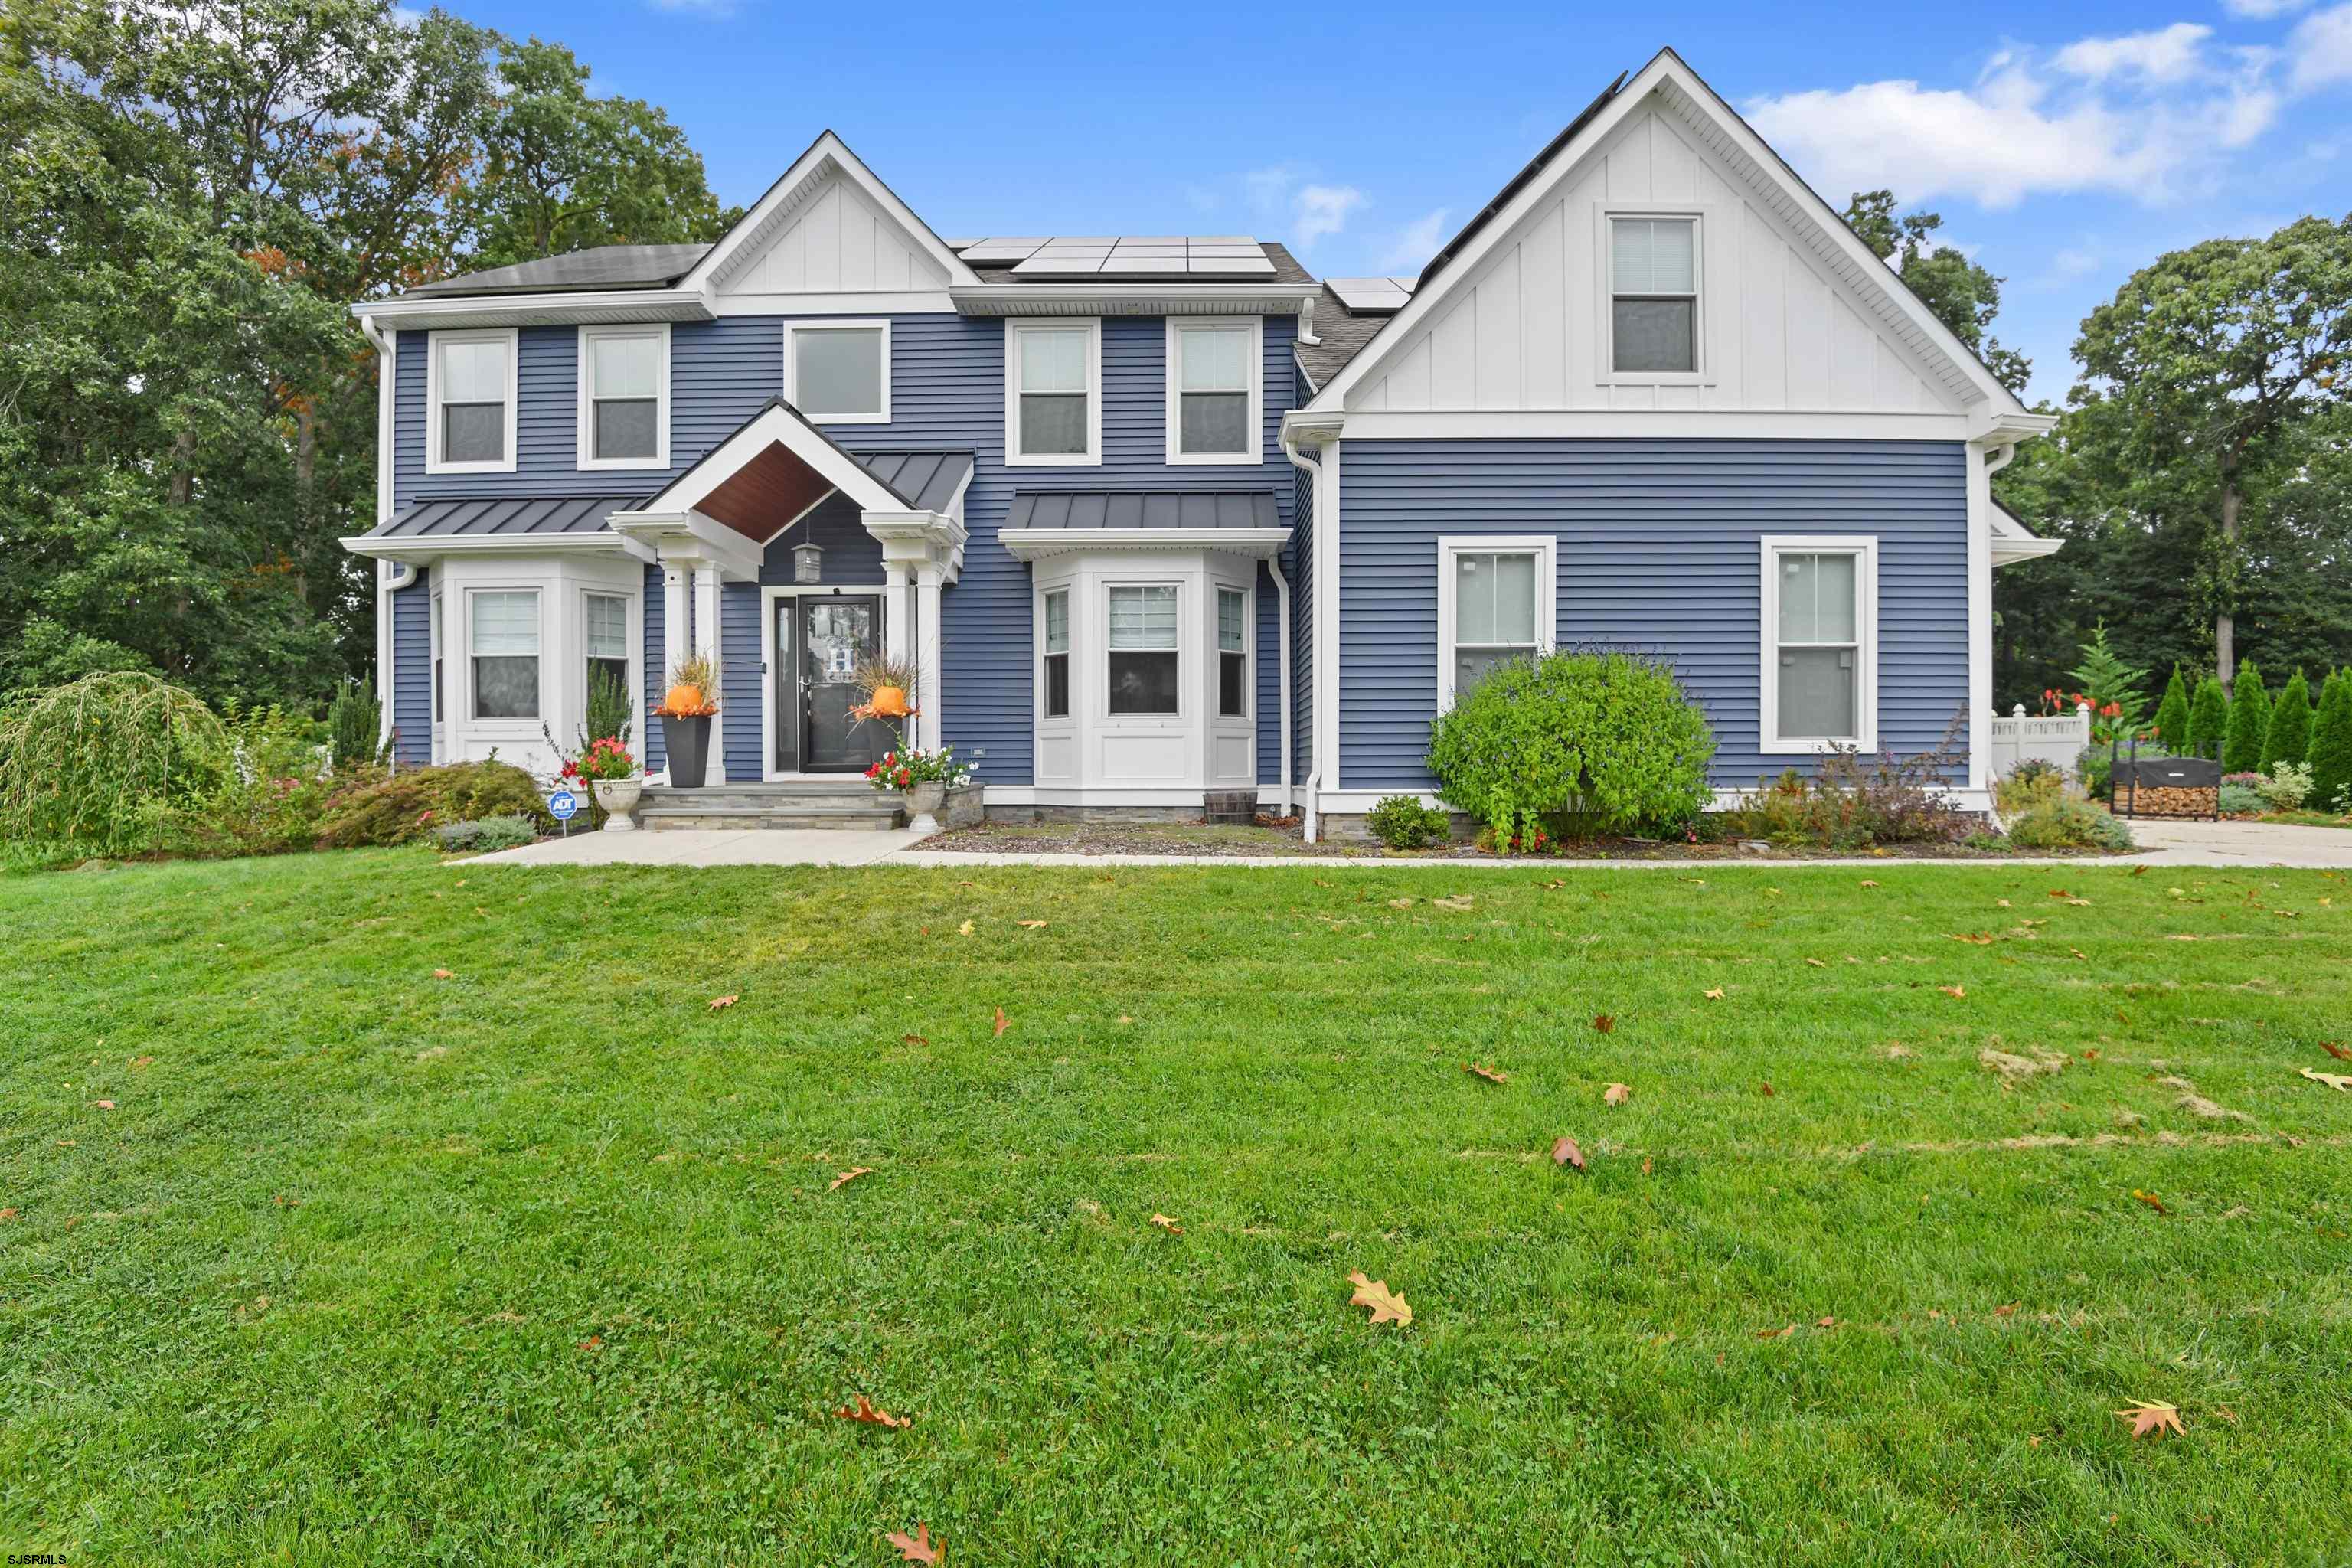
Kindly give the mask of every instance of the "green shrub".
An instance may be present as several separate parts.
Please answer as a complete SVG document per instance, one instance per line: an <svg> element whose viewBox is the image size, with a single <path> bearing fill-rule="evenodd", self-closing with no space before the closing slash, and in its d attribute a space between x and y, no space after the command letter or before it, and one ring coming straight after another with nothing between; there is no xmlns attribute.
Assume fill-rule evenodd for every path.
<svg viewBox="0 0 2352 1568"><path fill-rule="evenodd" d="M1961 720L1957 716L1937 747L1903 759L1886 753L1866 758L1851 747L1831 747L1811 777L1789 769L1723 814L1732 837L1764 839L1781 847L1850 849L1887 844L1958 841L1974 825L1952 799L1948 776L1961 763Z"/></svg>
<svg viewBox="0 0 2352 1568"><path fill-rule="evenodd" d="M518 815L503 815L466 822L446 825L435 829L433 835L442 851L453 853L488 853L534 843L540 835L530 818Z"/></svg>
<svg viewBox="0 0 2352 1568"><path fill-rule="evenodd" d="M1602 832L1678 828L1704 809L1711 796L1706 770L1715 752L1714 735L1669 667L1627 654L1562 653L1501 664L1468 690L1433 724L1427 764L1440 782L1439 797L1485 824L1497 842L1535 836L1548 817L1578 816Z"/></svg>
<svg viewBox="0 0 2352 1568"><path fill-rule="evenodd" d="M1381 799L1366 816L1366 828L1382 844L1393 849L1419 849L1444 840L1451 836L1451 818L1443 809L1424 805L1414 796L1397 795Z"/></svg>
<svg viewBox="0 0 2352 1568"><path fill-rule="evenodd" d="M583 744L578 750L586 750L585 743L605 738L618 739L625 744L630 738L635 707L622 681L600 664L591 669L584 721Z"/></svg>
<svg viewBox="0 0 2352 1568"><path fill-rule="evenodd" d="M2274 763L2270 773L2252 787L2270 810L2282 812L2298 810L2313 794L2313 779L2310 768L2287 762Z"/></svg>
<svg viewBox="0 0 2352 1568"><path fill-rule="evenodd" d="M2168 751L2176 755L2189 755L2190 737L2190 696L2179 667L2176 663L2153 723L2158 738Z"/></svg>
<svg viewBox="0 0 2352 1568"><path fill-rule="evenodd" d="M2220 760L2228 722L2228 697L2217 677L2207 674L2199 683L2192 700L2189 724L2189 754L2210 760Z"/></svg>
<svg viewBox="0 0 2352 1568"><path fill-rule="evenodd" d="M332 765L337 773L347 777L359 768L383 761L385 749L381 743L382 707L370 677L358 682L342 681L328 709L327 721Z"/></svg>
<svg viewBox="0 0 2352 1568"><path fill-rule="evenodd" d="M418 841L441 826L509 815L523 816L541 831L551 831L553 824L536 784L524 771L503 763L483 762L414 769L338 793L328 804L316 843L321 848L403 844Z"/></svg>
<svg viewBox="0 0 2352 1568"><path fill-rule="evenodd" d="M2312 716L2307 680L2299 668L2290 678L2270 711L2259 770L2269 774L2280 762L2303 764L2309 751Z"/></svg>
<svg viewBox="0 0 2352 1568"><path fill-rule="evenodd" d="M205 838L205 810L229 775L232 748L219 719L194 694L146 673L114 670L18 695L0 710L0 838L71 845L89 856L143 855L181 850Z"/></svg>
<svg viewBox="0 0 2352 1568"><path fill-rule="evenodd" d="M2344 809L2337 804L2352 787L2352 670L2339 670L2325 684L2306 759L2312 773L2312 804L2325 809Z"/></svg>
<svg viewBox="0 0 2352 1568"><path fill-rule="evenodd" d="M2030 757L2020 762L2009 773L1994 782L1995 803L2003 815L2014 815L2064 793L2066 779L2064 770L2042 759Z"/></svg>
<svg viewBox="0 0 2352 1568"><path fill-rule="evenodd" d="M2071 672L2094 711L2094 738L2103 742L2116 737L2126 741L2143 731L2147 701L2143 687L2148 673L2144 668L2130 666L2109 646L2103 622L2095 626L2092 638L2081 646L2083 663ZM2111 706L2117 710L2111 718L2105 711Z"/></svg>
<svg viewBox="0 0 2352 1568"><path fill-rule="evenodd" d="M2009 825L2009 841L2013 847L2027 849L2088 848L2127 850L2135 847L2127 826L2105 808L2092 802L2073 796L2062 796L2038 804Z"/></svg>
<svg viewBox="0 0 2352 1568"><path fill-rule="evenodd" d="M2114 757L2109 745L2104 742L2095 742L2077 755L2074 771L2085 795L2094 800L2105 801L2112 799L2112 769Z"/></svg>
<svg viewBox="0 0 2352 1568"><path fill-rule="evenodd" d="M2243 784L2225 783L2219 789L2219 811L2223 816L2259 816L2265 810L2265 804L2261 795L2253 788Z"/></svg>
<svg viewBox="0 0 2352 1568"><path fill-rule="evenodd" d="M334 786L314 723L273 706L231 714L226 721L233 758L226 779L205 807L205 821L217 837L209 848L217 853L278 853L310 848L317 837L320 816Z"/></svg>
<svg viewBox="0 0 2352 1568"><path fill-rule="evenodd" d="M2270 704L2255 663L2247 659L2239 665L2231 688L2231 698L2221 758L2225 772L2261 772L2262 751L2268 729Z"/></svg>

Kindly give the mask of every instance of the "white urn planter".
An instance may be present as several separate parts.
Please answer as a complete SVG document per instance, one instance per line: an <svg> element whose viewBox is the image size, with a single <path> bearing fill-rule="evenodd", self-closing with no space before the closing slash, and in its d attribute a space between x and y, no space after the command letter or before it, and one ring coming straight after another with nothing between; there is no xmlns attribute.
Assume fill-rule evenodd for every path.
<svg viewBox="0 0 2352 1568"><path fill-rule="evenodd" d="M623 832L635 830L636 826L630 815L638 804L644 785L642 778L594 781L593 786L597 804L607 813L603 830L608 832Z"/></svg>
<svg viewBox="0 0 2352 1568"><path fill-rule="evenodd" d="M946 791L944 783L936 781L912 784L905 791L911 816L910 826L914 831L927 835L939 833L940 829L936 815L943 804Z"/></svg>

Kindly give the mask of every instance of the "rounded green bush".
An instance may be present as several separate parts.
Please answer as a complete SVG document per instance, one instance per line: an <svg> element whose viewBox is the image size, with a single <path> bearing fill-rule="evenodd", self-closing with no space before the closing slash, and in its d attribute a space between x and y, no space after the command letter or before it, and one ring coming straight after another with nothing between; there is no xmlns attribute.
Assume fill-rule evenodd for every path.
<svg viewBox="0 0 2352 1568"><path fill-rule="evenodd" d="M1444 841L1451 835L1450 816L1440 808L1425 806L1414 796L1400 795L1381 798L1366 816L1365 826L1382 845L1394 849L1419 849Z"/></svg>
<svg viewBox="0 0 2352 1568"><path fill-rule="evenodd" d="M1696 816L1712 800L1707 772L1716 745L1711 730L1669 666L1625 654L1559 653L1498 665L1433 724L1427 765L1440 782L1439 797L1486 825L1497 844L1534 836L1548 816L1576 816L1601 832L1671 831Z"/></svg>
<svg viewBox="0 0 2352 1568"><path fill-rule="evenodd" d="M551 831L553 824L536 784L524 771L504 763L479 762L416 768L343 792L329 803L319 832L318 847L331 848L404 844L423 839L441 826L506 816L523 817L541 831Z"/></svg>
<svg viewBox="0 0 2352 1568"><path fill-rule="evenodd" d="M2073 848L2131 849L2135 846L2127 826L2096 803L2067 795L2038 804L2009 824L2009 838L2013 847L2030 849Z"/></svg>

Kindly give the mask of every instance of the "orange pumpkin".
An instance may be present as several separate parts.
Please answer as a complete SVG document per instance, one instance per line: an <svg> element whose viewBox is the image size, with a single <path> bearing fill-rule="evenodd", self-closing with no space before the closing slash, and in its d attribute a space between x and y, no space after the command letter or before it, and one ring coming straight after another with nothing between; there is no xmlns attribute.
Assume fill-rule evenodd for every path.
<svg viewBox="0 0 2352 1568"><path fill-rule="evenodd" d="M906 694L902 688L892 685L877 686L871 696L869 705L877 714L890 717L905 717L909 710Z"/></svg>
<svg viewBox="0 0 2352 1568"><path fill-rule="evenodd" d="M667 691L664 703L664 710L674 715L687 715L698 712L705 707L705 699L701 689L690 683L680 683L671 686Z"/></svg>

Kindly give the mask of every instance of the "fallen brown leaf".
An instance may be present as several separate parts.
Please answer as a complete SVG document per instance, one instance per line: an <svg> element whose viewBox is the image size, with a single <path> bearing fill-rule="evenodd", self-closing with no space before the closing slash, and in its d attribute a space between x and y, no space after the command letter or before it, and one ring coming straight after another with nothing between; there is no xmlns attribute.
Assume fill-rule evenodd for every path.
<svg viewBox="0 0 2352 1568"><path fill-rule="evenodd" d="M1864 879L1858 885L1864 889L1876 889L1882 885L1877 881L1870 879Z"/></svg>
<svg viewBox="0 0 2352 1568"><path fill-rule="evenodd" d="M1557 1140L1552 1149L1551 1157L1556 1165L1581 1173L1587 1170L1585 1157L1572 1137L1563 1136ZM1645 1161L1643 1170L1648 1168Z"/></svg>
<svg viewBox="0 0 2352 1568"><path fill-rule="evenodd" d="M1597 1015L1592 1021L1592 1026L1599 1033L1607 1034L1612 1032L1615 1020L1612 1015Z"/></svg>
<svg viewBox="0 0 2352 1568"><path fill-rule="evenodd" d="M922 1047L928 1047L930 1043L926 1037L917 1034L909 1033L902 1036L902 1043L912 1046Z"/></svg>
<svg viewBox="0 0 2352 1568"><path fill-rule="evenodd" d="M2130 1195L2150 1207L2159 1215L2167 1215L2169 1211L2155 1194L2136 1187Z"/></svg>
<svg viewBox="0 0 2352 1568"><path fill-rule="evenodd" d="M2126 1408L2114 1413L2117 1418L2130 1424L2132 1439L2153 1436L2160 1438L2166 1432L2185 1435L2178 1408L2163 1402L2131 1401Z"/></svg>
<svg viewBox="0 0 2352 1568"><path fill-rule="evenodd" d="M993 1020L993 1037L1000 1037L1009 1028L1011 1021L1001 1005L994 1008Z"/></svg>
<svg viewBox="0 0 2352 1568"><path fill-rule="evenodd" d="M1958 984L1938 987L1943 993L1957 999L1964 999L1966 995L1965 987Z"/></svg>
<svg viewBox="0 0 2352 1568"><path fill-rule="evenodd" d="M1766 1097L1774 1097L1775 1092L1771 1084L1768 1081L1760 1081L1759 1086L1760 1093Z"/></svg>
<svg viewBox="0 0 2352 1568"><path fill-rule="evenodd" d="M1828 1329L1836 1326L1837 1320L1832 1316L1826 1315L1815 1321L1814 1327L1821 1329Z"/></svg>
<svg viewBox="0 0 2352 1568"><path fill-rule="evenodd" d="M2352 1059L2352 1048L2335 1041L2319 1041L2320 1047L2331 1056L2339 1059Z"/></svg>
<svg viewBox="0 0 2352 1568"><path fill-rule="evenodd" d="M1348 1275L1348 1279L1358 1287L1348 1304L1369 1307L1372 1312L1369 1321L1372 1325L1390 1321L1408 1327L1412 1320L1412 1310L1400 1293L1391 1292L1384 1280L1370 1280L1360 1270Z"/></svg>
<svg viewBox="0 0 2352 1568"><path fill-rule="evenodd" d="M1641 1173L1644 1175L1651 1174L1653 1168L1653 1162L1651 1158L1645 1157L1642 1162L1639 1169Z"/></svg>
<svg viewBox="0 0 2352 1568"><path fill-rule="evenodd" d="M1621 1106L1629 1100L1632 1093L1631 1087L1621 1082L1612 1082L1605 1088L1603 1097L1605 1103L1611 1106Z"/></svg>
<svg viewBox="0 0 2352 1568"><path fill-rule="evenodd" d="M1983 932L1976 933L1951 933L1949 940L1977 945L1991 945L1996 939L1990 934Z"/></svg>
<svg viewBox="0 0 2352 1568"><path fill-rule="evenodd" d="M436 968L433 973L433 977L441 980L446 980L454 978L453 972L446 968Z"/></svg>
<svg viewBox="0 0 2352 1568"><path fill-rule="evenodd" d="M1813 967L1827 967L1825 962L1818 958L1807 957L1804 961L1806 965Z"/></svg>
<svg viewBox="0 0 2352 1568"><path fill-rule="evenodd" d="M2317 1072L2308 1068L2299 1069L2301 1077L2321 1083L2339 1091L2352 1091L2352 1075L2344 1075ZM108 1105L111 1102L100 1101L100 1105Z"/></svg>
<svg viewBox="0 0 2352 1568"><path fill-rule="evenodd" d="M1180 1236L1183 1233L1183 1226L1171 1216L1162 1214L1155 1213L1150 1216L1149 1223L1160 1228L1169 1234Z"/></svg>
<svg viewBox="0 0 2352 1568"><path fill-rule="evenodd" d="M1996 1318L2004 1318L2013 1315L2021 1303L2013 1301L1996 1308L1991 1314Z"/></svg>
<svg viewBox="0 0 2352 1568"><path fill-rule="evenodd" d="M715 1012L730 1008L737 1003L739 996L733 993L710 999L709 1005L709 1010Z"/></svg>
<svg viewBox="0 0 2352 1568"><path fill-rule="evenodd" d="M847 1184L866 1174L872 1173L872 1168L861 1167L853 1167L835 1176L828 1187L828 1192L836 1191Z"/></svg>
<svg viewBox="0 0 2352 1568"><path fill-rule="evenodd" d="M900 1552L902 1562L936 1565L944 1548L944 1538L935 1541L929 1534L927 1524L919 1521L916 1532L912 1537L899 1531L889 1532L886 1537L887 1542Z"/></svg>
<svg viewBox="0 0 2352 1568"><path fill-rule="evenodd" d="M902 1429L911 1426L911 1417L900 1417L873 1406L866 1396L860 1394L856 1397L856 1406L846 1405L835 1409L835 1417L864 1424L877 1425L888 1429Z"/></svg>
<svg viewBox="0 0 2352 1568"><path fill-rule="evenodd" d="M1756 1331L1756 1337L1760 1340L1769 1340L1790 1337L1796 1332L1796 1325L1792 1323L1779 1329L1764 1329Z"/></svg>
<svg viewBox="0 0 2352 1568"><path fill-rule="evenodd" d="M586 1339L578 1342L576 1349L584 1352L593 1352L601 1349L604 1343L600 1334L593 1333Z"/></svg>
<svg viewBox="0 0 2352 1568"><path fill-rule="evenodd" d="M966 937L973 934L974 923L972 920L965 919L958 928L958 934Z"/></svg>
<svg viewBox="0 0 2352 1568"><path fill-rule="evenodd" d="M143 1068L152 1064L155 1058L151 1056L142 1056L131 1060L128 1065L133 1068Z"/></svg>
<svg viewBox="0 0 2352 1568"><path fill-rule="evenodd" d="M116 1109L116 1102L110 1099L100 1099L91 1102L95 1107L101 1110L110 1110Z"/></svg>
<svg viewBox="0 0 2352 1568"><path fill-rule="evenodd" d="M0 1208L0 1221L14 1220L18 1216L19 1211L16 1207L9 1207Z"/></svg>
<svg viewBox="0 0 2352 1568"><path fill-rule="evenodd" d="M1048 922L1044 920L1021 920L1016 923L1024 929L1032 930L1046 929Z"/></svg>
<svg viewBox="0 0 2352 1568"><path fill-rule="evenodd" d="M1706 990L1703 994L1706 999L1712 1000L1719 1000L1724 999L1726 994L1724 989L1719 987Z"/></svg>
<svg viewBox="0 0 2352 1568"><path fill-rule="evenodd" d="M1507 1082L1508 1074L1491 1064L1483 1064L1473 1062L1462 1063L1462 1071L1497 1084Z"/></svg>

